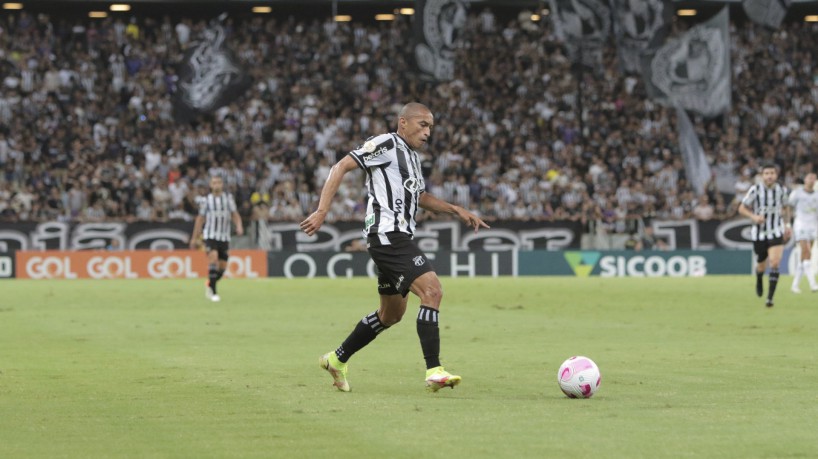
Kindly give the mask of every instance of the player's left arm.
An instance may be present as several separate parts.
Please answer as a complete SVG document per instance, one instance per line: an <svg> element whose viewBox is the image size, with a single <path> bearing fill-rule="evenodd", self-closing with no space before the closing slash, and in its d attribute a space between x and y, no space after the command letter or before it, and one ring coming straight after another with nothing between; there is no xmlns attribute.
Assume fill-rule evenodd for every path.
<svg viewBox="0 0 818 459"><path fill-rule="evenodd" d="M195 219L194 224L194 228L189 241L189 245L191 249L197 249L199 241L199 237L201 234L204 222L204 215L198 215Z"/></svg>
<svg viewBox="0 0 818 459"><path fill-rule="evenodd" d="M785 240L789 240L792 234L792 205L784 205L782 209L782 217L784 221L785 226L784 237Z"/></svg>
<svg viewBox="0 0 818 459"><path fill-rule="evenodd" d="M232 217L233 224L235 225L236 231L236 235L241 237L244 233L242 221L241 217L237 211L233 211L231 215Z"/></svg>
<svg viewBox="0 0 818 459"><path fill-rule="evenodd" d="M451 214L456 216L466 224L474 228L476 233L480 227L487 228L491 228L483 220L473 213L459 206L447 202L435 197L427 192L423 192L419 198L419 205L423 208L435 212L439 212Z"/></svg>

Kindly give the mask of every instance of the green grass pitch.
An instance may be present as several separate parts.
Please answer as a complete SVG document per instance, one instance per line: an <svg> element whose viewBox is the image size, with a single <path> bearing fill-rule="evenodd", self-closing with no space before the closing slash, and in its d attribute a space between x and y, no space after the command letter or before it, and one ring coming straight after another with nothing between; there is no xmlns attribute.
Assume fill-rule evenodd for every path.
<svg viewBox="0 0 818 459"><path fill-rule="evenodd" d="M351 394L337 392L316 362L319 355L337 347L360 318L377 307L376 283L371 279L225 280L220 284L221 304L205 301L202 281L0 281L0 458L230 458L500 458L818 458L818 294L788 292L790 278L782 278L775 307L768 310L754 294L751 275L679 279L515 278L442 279L445 291L441 315L442 359L448 370L463 376L462 385L433 394L423 390L424 368L414 325L418 301L413 296L404 321L383 334L350 361ZM593 358L602 370L602 387L591 400L571 400L563 396L556 383L557 368L566 357L579 354Z"/></svg>

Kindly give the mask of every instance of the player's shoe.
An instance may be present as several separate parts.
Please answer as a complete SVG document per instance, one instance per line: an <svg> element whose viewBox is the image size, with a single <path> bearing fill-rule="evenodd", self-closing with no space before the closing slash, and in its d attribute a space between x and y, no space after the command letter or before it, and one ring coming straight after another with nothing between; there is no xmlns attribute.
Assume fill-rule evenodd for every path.
<svg viewBox="0 0 818 459"><path fill-rule="evenodd" d="M319 357L319 363L320 367L330 373L333 379L333 384L339 391L348 392L350 391L350 387L346 378L347 372L347 363L340 362L334 352L330 352Z"/></svg>
<svg viewBox="0 0 818 459"><path fill-rule="evenodd" d="M205 286L206 286L205 295L206 299L212 300L212 299L215 294L209 284L209 281L206 281Z"/></svg>
<svg viewBox="0 0 818 459"><path fill-rule="evenodd" d="M793 293L800 294L801 292L800 288L796 285L792 285L791 288L791 290Z"/></svg>
<svg viewBox="0 0 818 459"><path fill-rule="evenodd" d="M215 294L209 299L213 302L220 302L220 296L217 294Z"/></svg>
<svg viewBox="0 0 818 459"><path fill-rule="evenodd" d="M757 280L756 287L756 293L758 297L762 297L763 295L763 285L761 280Z"/></svg>
<svg viewBox="0 0 818 459"><path fill-rule="evenodd" d="M453 388L461 382L461 376L453 375L446 371L441 365L437 367L431 368L426 371L426 389L432 392L436 392L442 388L447 387Z"/></svg>
<svg viewBox="0 0 818 459"><path fill-rule="evenodd" d="M771 299L767 299L765 305L769 308L774 306L773 300Z"/></svg>

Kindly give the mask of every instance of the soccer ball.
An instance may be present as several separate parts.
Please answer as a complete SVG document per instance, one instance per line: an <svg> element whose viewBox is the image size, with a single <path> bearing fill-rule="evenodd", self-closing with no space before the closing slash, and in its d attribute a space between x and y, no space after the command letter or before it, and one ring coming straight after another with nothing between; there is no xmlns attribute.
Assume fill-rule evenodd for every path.
<svg viewBox="0 0 818 459"><path fill-rule="evenodd" d="M601 375L598 366L589 358L582 356L573 356L563 362L558 371L558 382L562 392L571 398L590 398L599 388L601 379Z"/></svg>

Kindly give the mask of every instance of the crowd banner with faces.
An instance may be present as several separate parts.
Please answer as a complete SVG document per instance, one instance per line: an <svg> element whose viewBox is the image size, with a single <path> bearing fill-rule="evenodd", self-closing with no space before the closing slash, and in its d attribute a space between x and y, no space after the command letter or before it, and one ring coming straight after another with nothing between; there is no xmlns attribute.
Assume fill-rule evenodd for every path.
<svg viewBox="0 0 818 459"><path fill-rule="evenodd" d="M193 119L199 114L212 112L236 99L250 87L252 79L225 42L226 33L221 21L214 21L203 33L201 39L192 43L185 53L178 75L177 90L173 98L174 118L179 122L187 122Z"/></svg>
<svg viewBox="0 0 818 459"><path fill-rule="evenodd" d="M641 73L641 55L649 50L654 50L663 43L668 34L674 12L674 7L662 0L611 0L613 8L613 25L615 34L620 67L625 73Z"/></svg>
<svg viewBox="0 0 818 459"><path fill-rule="evenodd" d="M563 42L572 61L593 68L601 68L603 51L611 33L611 10L608 0L549 0L551 9L550 17L553 23L557 37Z"/></svg>
<svg viewBox="0 0 818 459"><path fill-rule="evenodd" d="M710 19L689 29L680 36L669 40L654 53L643 56L643 74L646 87L651 98L667 106L675 106L710 118L728 111L731 105L731 67L730 63L729 8L725 6L722 11Z"/></svg>
<svg viewBox="0 0 818 459"><path fill-rule="evenodd" d="M744 0L742 4L745 14L754 22L772 29L778 29L786 15L790 5L790 0Z"/></svg>
<svg viewBox="0 0 818 459"><path fill-rule="evenodd" d="M448 81L453 79L456 65L455 58L456 49L462 38L462 30L466 23L467 17L467 5L461 0L418 0L415 7L414 40L414 54L417 71L426 78L438 81Z"/></svg>

